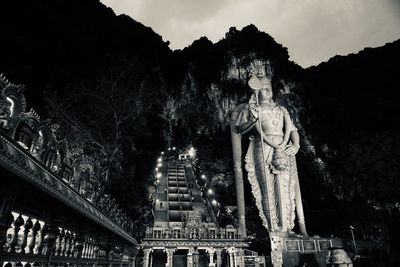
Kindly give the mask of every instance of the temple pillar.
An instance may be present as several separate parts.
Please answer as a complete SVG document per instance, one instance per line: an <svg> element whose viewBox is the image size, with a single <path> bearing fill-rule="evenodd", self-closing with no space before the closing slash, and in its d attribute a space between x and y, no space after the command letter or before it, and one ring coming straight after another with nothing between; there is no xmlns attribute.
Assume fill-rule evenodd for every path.
<svg viewBox="0 0 400 267"><path fill-rule="evenodd" d="M144 254L143 259L143 267L149 267L149 260L151 249L149 248L144 248L143 250Z"/></svg>
<svg viewBox="0 0 400 267"><path fill-rule="evenodd" d="M276 232L271 232L269 233L270 237L271 247L271 260L273 267L282 267L283 265L283 247L284 237L285 233L281 232L278 232L274 231Z"/></svg>
<svg viewBox="0 0 400 267"><path fill-rule="evenodd" d="M209 267L215 267L214 257L216 250L214 248L210 248L208 249L207 250L207 251L209 255Z"/></svg>
<svg viewBox="0 0 400 267"><path fill-rule="evenodd" d="M189 248L187 255L187 267L193 267L193 248Z"/></svg>
<svg viewBox="0 0 400 267"><path fill-rule="evenodd" d="M216 251L216 267L221 267L222 263L222 249L218 249L214 250Z"/></svg>
<svg viewBox="0 0 400 267"><path fill-rule="evenodd" d="M166 250L167 256L167 260L166 267L173 267L173 256L175 249L171 248L167 248Z"/></svg>
<svg viewBox="0 0 400 267"><path fill-rule="evenodd" d="M196 250L194 250L192 254L193 256L193 267L199 267L199 252Z"/></svg>
<svg viewBox="0 0 400 267"><path fill-rule="evenodd" d="M244 267L245 265L244 256L244 252L243 248L238 248L236 249L235 258L235 267L239 266L240 267Z"/></svg>
<svg viewBox="0 0 400 267"><path fill-rule="evenodd" d="M132 256L134 257L131 257L131 261L129 266L132 267L136 267L136 256Z"/></svg>
<svg viewBox="0 0 400 267"><path fill-rule="evenodd" d="M132 249L128 249L129 261L129 267L135 267L136 265L136 256L138 251L136 250L138 249L134 249L130 248Z"/></svg>
<svg viewBox="0 0 400 267"><path fill-rule="evenodd" d="M234 258L235 250L236 249L232 247L227 250L229 257L229 266L231 267L235 267Z"/></svg>

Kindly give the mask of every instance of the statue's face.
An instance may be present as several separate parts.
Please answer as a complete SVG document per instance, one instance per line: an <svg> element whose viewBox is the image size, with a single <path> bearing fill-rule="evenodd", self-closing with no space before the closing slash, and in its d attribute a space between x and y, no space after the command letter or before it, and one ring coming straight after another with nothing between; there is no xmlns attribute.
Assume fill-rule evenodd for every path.
<svg viewBox="0 0 400 267"><path fill-rule="evenodd" d="M272 100L273 94L272 89L271 87L268 87L261 89L259 94L260 100L259 98L260 102L270 102Z"/></svg>

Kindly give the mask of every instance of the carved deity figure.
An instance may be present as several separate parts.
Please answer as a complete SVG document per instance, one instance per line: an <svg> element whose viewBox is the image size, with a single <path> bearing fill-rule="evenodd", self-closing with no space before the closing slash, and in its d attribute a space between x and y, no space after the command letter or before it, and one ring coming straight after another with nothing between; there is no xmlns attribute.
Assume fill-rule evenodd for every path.
<svg viewBox="0 0 400 267"><path fill-rule="evenodd" d="M240 135L250 132L250 141L245 160L249 180L263 224L270 232L292 233L294 227L295 209L297 209L297 214L301 235L307 235L305 227L295 156L299 149L299 135L286 108L274 102L271 82L265 75L259 74L251 77L249 85L253 93L248 103L238 106L232 117L233 129ZM234 160L237 161L237 157L234 146ZM235 173L237 166L242 163L235 162Z"/></svg>

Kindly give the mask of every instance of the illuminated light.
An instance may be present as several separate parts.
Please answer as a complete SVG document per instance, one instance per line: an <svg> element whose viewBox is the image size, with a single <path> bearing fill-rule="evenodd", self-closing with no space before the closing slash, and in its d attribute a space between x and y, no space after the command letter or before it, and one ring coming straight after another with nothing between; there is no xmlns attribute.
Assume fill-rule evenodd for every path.
<svg viewBox="0 0 400 267"><path fill-rule="evenodd" d="M168 151L172 150L170 149L172 148L168 148Z"/></svg>
<svg viewBox="0 0 400 267"><path fill-rule="evenodd" d="M206 177L204 174L202 175L201 176L202 179L206 179Z"/></svg>
<svg viewBox="0 0 400 267"><path fill-rule="evenodd" d="M189 153L189 156L193 158L194 156L195 158L196 152L196 151L192 146L189 150L188 155Z"/></svg>
<svg viewBox="0 0 400 267"><path fill-rule="evenodd" d="M162 162L162 158L160 158L162 157L158 158L158 162Z"/></svg>
<svg viewBox="0 0 400 267"><path fill-rule="evenodd" d="M157 168L156 166L155 171L158 171L158 167Z"/></svg>
<svg viewBox="0 0 400 267"><path fill-rule="evenodd" d="M213 194L213 190L212 189L208 189L207 193L210 195L212 195Z"/></svg>
<svg viewBox="0 0 400 267"><path fill-rule="evenodd" d="M14 107L15 105L14 100L8 97L6 97L6 100L11 104L9 108L10 113L10 117L13 117L14 113L13 115L14 111Z"/></svg>
<svg viewBox="0 0 400 267"><path fill-rule="evenodd" d="M157 173L156 177L159 178L161 178L162 174L161 173Z"/></svg>
<svg viewBox="0 0 400 267"><path fill-rule="evenodd" d="M161 167L162 165L162 163L158 163L157 166L157 167Z"/></svg>
<svg viewBox="0 0 400 267"><path fill-rule="evenodd" d="M212 205L217 206L218 202L214 199L212 201Z"/></svg>
<svg viewBox="0 0 400 267"><path fill-rule="evenodd" d="M161 155L164 155L164 152L162 150Z"/></svg>
<svg viewBox="0 0 400 267"><path fill-rule="evenodd" d="M173 150L176 150L176 147L173 147Z"/></svg>

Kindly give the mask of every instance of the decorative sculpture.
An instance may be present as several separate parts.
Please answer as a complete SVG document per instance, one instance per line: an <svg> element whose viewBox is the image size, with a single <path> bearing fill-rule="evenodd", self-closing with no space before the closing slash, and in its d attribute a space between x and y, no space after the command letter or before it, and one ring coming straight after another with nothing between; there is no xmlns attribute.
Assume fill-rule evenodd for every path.
<svg viewBox="0 0 400 267"><path fill-rule="evenodd" d="M101 168L103 155L88 155L84 153L84 144L80 143L75 140L61 139L59 135L59 130L60 126L51 122L51 120L42 120L37 112L32 109L26 112L26 100L24 94L24 86L11 84L4 75L0 73L0 132L13 139L23 148L57 175L59 175L89 201L100 208L104 212L124 228L133 228L132 222L128 223L128 219L126 215L122 210L118 210L118 206L115 200L103 195L105 189L103 183L108 181L108 173Z"/></svg>
<svg viewBox="0 0 400 267"><path fill-rule="evenodd" d="M231 128L236 186L238 193L238 200L239 226L242 234L245 228L244 221L244 207L241 163L242 165L241 136L251 131L249 147L245 159L245 167L248 173L248 177L260 216L264 226L270 232L271 246L281 242L286 236L294 234L292 231L294 227L295 211L296 210L301 234L307 237L300 191L295 156L299 149L299 136L286 108L275 103L272 98L273 94L271 81L267 77L264 69L258 68L257 72L253 73L248 83L253 93L248 103L238 106L232 114L231 121ZM278 247L271 257L277 259L273 266L282 266L282 250Z"/></svg>
<svg viewBox="0 0 400 267"><path fill-rule="evenodd" d="M12 133L17 124L19 120L19 115L26 111L26 101L23 93L25 88L24 86L20 85L15 85L9 82L3 74L0 74L0 124L1 128Z"/></svg>

